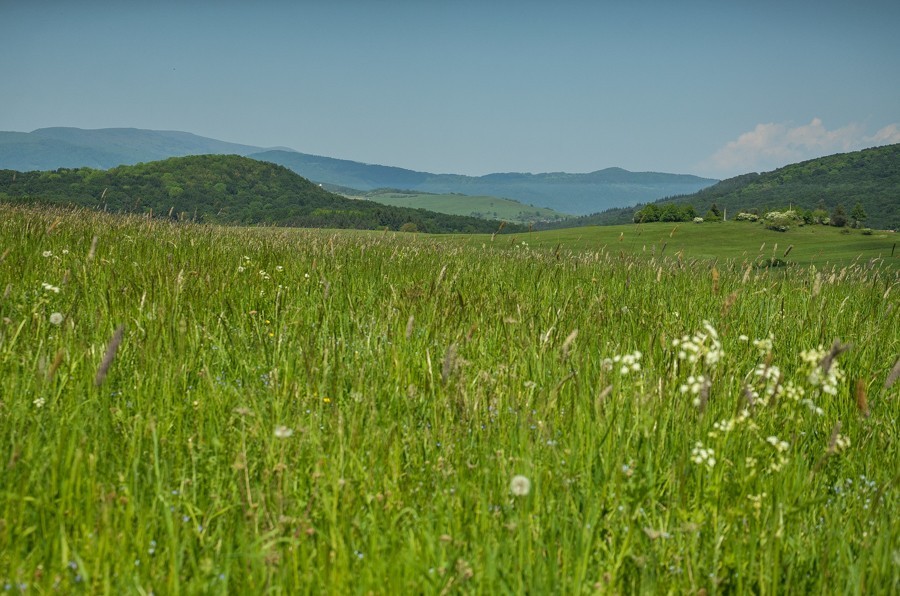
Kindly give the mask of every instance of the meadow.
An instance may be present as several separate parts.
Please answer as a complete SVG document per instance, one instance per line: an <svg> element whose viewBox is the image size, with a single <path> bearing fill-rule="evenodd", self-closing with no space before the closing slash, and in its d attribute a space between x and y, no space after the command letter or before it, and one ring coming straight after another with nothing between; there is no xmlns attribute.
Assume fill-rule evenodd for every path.
<svg viewBox="0 0 900 596"><path fill-rule="evenodd" d="M0 586L13 593L634 593L897 593L900 589L900 533L898 511L900 388L900 274L886 238L852 236L852 242L882 242L875 252L830 252L826 242L810 266L800 239L786 258L792 267L759 267L762 228L690 228L630 227L589 238L590 230L471 237L267 228L225 228L68 210L0 206ZM709 255L711 244L662 245L696 229L726 233L735 253ZM565 233L585 240L564 245Z"/></svg>
<svg viewBox="0 0 900 596"><path fill-rule="evenodd" d="M548 208L531 206L517 201L493 196L475 196L456 194L443 194L404 192L389 190L367 192L362 198L391 206L424 209L454 215L473 216L489 219L503 220L515 223L525 223L541 221L554 221L567 218L569 215Z"/></svg>

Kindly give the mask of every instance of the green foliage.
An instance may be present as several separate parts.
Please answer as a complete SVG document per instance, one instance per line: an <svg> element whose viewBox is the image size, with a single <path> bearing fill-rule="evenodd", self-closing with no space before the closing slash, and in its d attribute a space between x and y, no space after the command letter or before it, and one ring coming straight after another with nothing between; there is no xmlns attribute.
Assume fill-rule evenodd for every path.
<svg viewBox="0 0 900 596"><path fill-rule="evenodd" d="M851 213L851 217L853 222L853 227L860 227L866 220L868 216L861 202L857 201Z"/></svg>
<svg viewBox="0 0 900 596"><path fill-rule="evenodd" d="M816 218L823 219L822 210L826 213L840 203L847 204L860 203L867 215L866 221L870 226L882 229L900 229L900 167L900 144L825 157L794 164L764 174L752 173L725 180L693 194L667 198L655 204L675 202L694 205L698 212L705 212L713 202L732 213L753 208L763 211L791 208L813 210ZM569 226L622 224L632 220L633 209L611 209L604 212L566 221L564 225Z"/></svg>
<svg viewBox="0 0 900 596"><path fill-rule="evenodd" d="M222 227L101 213L0 206L0 466L0 585L32 594L507 593L799 594L897 592L900 383L890 381L900 345L899 272L868 256L846 265L788 266L803 246L779 251L755 268L758 237L785 238L760 226L659 224L499 237L434 236L376 232ZM837 229L790 230L839 243ZM676 243L705 236L714 238L683 253ZM757 244L745 258L742 236ZM854 233L851 244L877 242Z"/></svg>
<svg viewBox="0 0 900 596"><path fill-rule="evenodd" d="M830 225L841 228L847 226L848 222L848 219L842 205L838 204L834 209L830 217Z"/></svg>
<svg viewBox="0 0 900 596"><path fill-rule="evenodd" d="M669 222L685 222L694 220L696 216L696 212L693 206L689 205L681 205L673 203L668 203L659 205L654 203L645 206L634 213L633 220L636 223Z"/></svg>
<svg viewBox="0 0 900 596"><path fill-rule="evenodd" d="M45 203L91 207L115 213L142 213L206 223L398 230L404 223L414 223L419 231L431 233L456 232L494 232L498 224L476 218L436 213L418 209L392 207L365 200L353 200L330 193L284 167L239 156L202 155L176 158L101 171L86 169L60 169L53 172L30 172L0 171L0 189L11 201L25 203ZM514 225L506 228L511 231L521 229Z"/></svg>

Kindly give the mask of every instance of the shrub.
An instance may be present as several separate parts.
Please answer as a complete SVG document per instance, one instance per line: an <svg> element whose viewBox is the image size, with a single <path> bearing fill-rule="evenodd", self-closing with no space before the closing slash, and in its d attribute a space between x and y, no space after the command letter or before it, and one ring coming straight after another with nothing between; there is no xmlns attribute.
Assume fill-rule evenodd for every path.
<svg viewBox="0 0 900 596"><path fill-rule="evenodd" d="M755 222L759 220L759 216L755 214L741 211L743 212L738 213L735 219L737 221L744 221Z"/></svg>
<svg viewBox="0 0 900 596"><path fill-rule="evenodd" d="M773 211L766 214L764 220L766 228L776 231L785 232L789 230L791 225L796 225L800 223L800 219L795 211L790 210L783 212Z"/></svg>
<svg viewBox="0 0 900 596"><path fill-rule="evenodd" d="M700 217L694 217L692 221L695 223L702 223L704 222L704 218Z"/></svg>
<svg viewBox="0 0 900 596"><path fill-rule="evenodd" d="M873 230L870 228L863 228L861 232L864 235L871 235L873 234Z"/></svg>

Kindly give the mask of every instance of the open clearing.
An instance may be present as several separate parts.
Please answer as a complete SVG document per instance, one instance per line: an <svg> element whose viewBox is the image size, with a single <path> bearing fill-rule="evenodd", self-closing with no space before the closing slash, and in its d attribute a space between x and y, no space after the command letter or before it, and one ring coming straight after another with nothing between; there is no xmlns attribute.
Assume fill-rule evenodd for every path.
<svg viewBox="0 0 900 596"><path fill-rule="evenodd" d="M408 193L393 191L375 191L364 194L363 198L387 205L403 207L419 208L454 215L474 216L486 219L506 220L515 223L527 223L541 221L558 221L571 216L551 209L527 205L513 200L490 196L474 196L454 194Z"/></svg>
<svg viewBox="0 0 900 596"><path fill-rule="evenodd" d="M824 228L771 235L764 248L739 236L736 224L653 226L472 237L263 228L220 228L71 211L0 207L0 585L29 592L192 593L579 593L600 590L616 593L898 593L898 500L900 375L900 276L889 255L892 237L839 236ZM755 266L777 241L776 257L796 245L778 270Z"/></svg>

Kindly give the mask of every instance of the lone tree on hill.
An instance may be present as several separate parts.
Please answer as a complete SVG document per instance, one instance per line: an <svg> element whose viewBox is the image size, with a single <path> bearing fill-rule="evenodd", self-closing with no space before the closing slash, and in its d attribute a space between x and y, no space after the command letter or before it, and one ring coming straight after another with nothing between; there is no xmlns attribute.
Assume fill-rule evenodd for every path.
<svg viewBox="0 0 900 596"><path fill-rule="evenodd" d="M860 201L858 201L853 209L851 213L851 218L853 222L854 227L860 227L867 218L867 215Z"/></svg>
<svg viewBox="0 0 900 596"><path fill-rule="evenodd" d="M838 227L845 227L848 223L848 219L844 209L841 204L838 204L833 211L831 215L831 225Z"/></svg>

